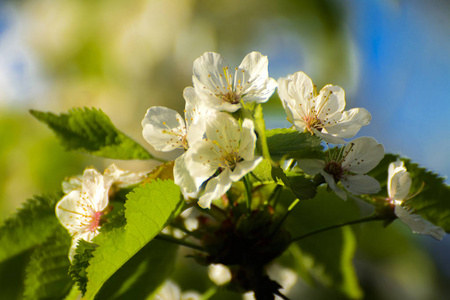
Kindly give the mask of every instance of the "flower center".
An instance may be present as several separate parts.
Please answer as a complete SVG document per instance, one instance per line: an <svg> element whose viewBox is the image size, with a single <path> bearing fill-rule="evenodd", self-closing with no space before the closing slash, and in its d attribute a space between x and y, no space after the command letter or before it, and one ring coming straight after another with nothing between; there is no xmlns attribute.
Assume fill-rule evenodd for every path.
<svg viewBox="0 0 450 300"><path fill-rule="evenodd" d="M233 151L231 152L227 152L222 155L221 159L222 163L224 166L222 167L227 167L231 169L233 171L238 163L243 161L243 157L242 159L237 152Z"/></svg>
<svg viewBox="0 0 450 300"><path fill-rule="evenodd" d="M324 169L324 171L333 176L334 180L337 182L341 179L343 174L344 174L344 170L340 164L336 162L332 161L328 163L327 163Z"/></svg>
<svg viewBox="0 0 450 300"><path fill-rule="evenodd" d="M318 129L316 130L321 131L322 129L320 120L317 117L314 113L312 115L303 117L303 119L306 124L306 129L312 134L314 134L313 128Z"/></svg>
<svg viewBox="0 0 450 300"><path fill-rule="evenodd" d="M236 92L231 91L224 94L225 93L220 93L218 96L224 101L228 102L232 104L238 104L241 98Z"/></svg>
<svg viewBox="0 0 450 300"><path fill-rule="evenodd" d="M103 212L95 212L91 217L91 219L88 230L92 232L96 231L100 226L100 221L101 217L103 214Z"/></svg>

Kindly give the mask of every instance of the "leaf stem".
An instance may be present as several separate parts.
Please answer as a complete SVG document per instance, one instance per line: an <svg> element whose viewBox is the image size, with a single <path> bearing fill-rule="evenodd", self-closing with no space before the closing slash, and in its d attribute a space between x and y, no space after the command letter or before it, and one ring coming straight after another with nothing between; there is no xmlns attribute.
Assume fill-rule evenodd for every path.
<svg viewBox="0 0 450 300"><path fill-rule="evenodd" d="M342 223L322 228L299 236L291 239L291 243L294 242L298 241L313 235L330 230L337 228L343 227L349 225L357 224L367 222L380 220L384 220L385 219L381 216L376 214L370 216L355 220Z"/></svg>
<svg viewBox="0 0 450 300"><path fill-rule="evenodd" d="M245 189L245 198L247 203L248 211L249 215L251 211L252 197L252 193L251 188L252 190L252 184L249 179L247 174L243 178L244 185Z"/></svg>
<svg viewBox="0 0 450 300"><path fill-rule="evenodd" d="M190 248L196 250L204 252L206 252L207 251L200 246L187 242L183 240L180 240L168 235L163 234L159 234L155 236L155 239L161 240L175 244Z"/></svg>

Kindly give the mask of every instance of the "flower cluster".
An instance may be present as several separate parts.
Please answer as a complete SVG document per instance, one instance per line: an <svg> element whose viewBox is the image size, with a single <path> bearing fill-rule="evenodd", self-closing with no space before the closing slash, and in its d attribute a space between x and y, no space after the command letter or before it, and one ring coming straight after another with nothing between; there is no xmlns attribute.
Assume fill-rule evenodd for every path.
<svg viewBox="0 0 450 300"><path fill-rule="evenodd" d="M122 188L136 184L145 178L145 173L134 173L122 170L112 164L105 170L103 175L93 168L86 168L82 176L71 177L62 183L62 190L66 194L57 204L55 210L56 216L72 237L72 243L69 254L69 258L72 262L74 256L78 241L82 239L88 242L92 241L94 237L98 235L102 220L107 210L110 194L113 187Z"/></svg>

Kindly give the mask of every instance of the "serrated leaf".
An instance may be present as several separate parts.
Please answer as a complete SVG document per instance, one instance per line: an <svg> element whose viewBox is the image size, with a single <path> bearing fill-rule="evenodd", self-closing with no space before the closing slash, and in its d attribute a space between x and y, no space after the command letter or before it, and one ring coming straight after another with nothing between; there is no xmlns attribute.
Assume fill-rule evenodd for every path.
<svg viewBox="0 0 450 300"><path fill-rule="evenodd" d="M30 262L26 270L27 275L25 283L24 299L63 299L70 291L73 283L68 273L70 263L68 257L68 253L71 242L70 236L65 229L61 227L41 245L36 248L30 258Z"/></svg>
<svg viewBox="0 0 450 300"><path fill-rule="evenodd" d="M84 294L86 293L86 288L88 280L86 270L89 265L89 261L93 256L93 252L97 246L97 245L85 241L81 239L78 242L74 257L72 264L69 269L69 274L77 285L79 290Z"/></svg>
<svg viewBox="0 0 450 300"><path fill-rule="evenodd" d="M326 287L339 291L348 297L354 299L358 299L362 297L362 292L359 286L354 268L352 262L353 256L356 249L355 237L350 227L346 227L331 230L307 237L296 242L292 246L297 254L295 257L302 260L301 262L293 263L292 266L299 265L303 267L298 271L301 276L304 272L304 267L306 267L312 277ZM315 199L310 201L302 201L292 210L286 222L288 230L294 238L318 229L359 218L358 208L352 200L344 201L336 196L335 194L326 192L324 188L319 188L318 193ZM282 199L289 204L289 195L283 194Z"/></svg>
<svg viewBox="0 0 450 300"><path fill-rule="evenodd" d="M322 148L320 139L308 133L301 133L294 129L289 129L285 128L283 129L274 129L266 131L265 135L266 135L268 147L272 158L276 159L280 159L285 156L300 158L304 158L308 152L308 158L313 158L312 155L316 156L321 155Z"/></svg>
<svg viewBox="0 0 450 300"><path fill-rule="evenodd" d="M16 214L6 220L4 224L0 228L0 262L11 257L36 245L41 243L53 233L55 229L61 226L55 215L55 206L62 196L62 192L40 196L36 196L32 199L26 201Z"/></svg>
<svg viewBox="0 0 450 300"><path fill-rule="evenodd" d="M127 224L124 228L119 228L109 232L100 234L93 241L99 247L93 252L94 256L89 262L89 266L87 272L89 281L87 285L87 290L85 296L86 299L93 299L105 282L121 267L160 232L172 219L178 216L184 204L179 188L171 181L162 181L158 180L135 189L127 195L128 200L125 205L125 215Z"/></svg>
<svg viewBox="0 0 450 300"><path fill-rule="evenodd" d="M287 178L288 179L290 184L289 187L297 198L300 200L304 200L311 199L315 197L317 193L317 188L316 184L312 181L299 174L293 174L289 175L288 173Z"/></svg>
<svg viewBox="0 0 450 300"><path fill-rule="evenodd" d="M175 264L177 251L178 247L176 245L157 240L152 240L135 255L123 266L105 283L96 297L97 300L104 299L145 299L156 290L163 283L173 270Z"/></svg>
<svg viewBox="0 0 450 300"><path fill-rule="evenodd" d="M112 123L107 115L100 110L93 108L92 109L86 108L75 108L70 110L67 114L63 113L59 115L54 114L50 112L43 112L32 110L29 112L40 121L48 125L55 133L62 145L67 150L74 150L102 157L116 159L150 159L153 157L143 147L117 129Z"/></svg>
<svg viewBox="0 0 450 300"><path fill-rule="evenodd" d="M405 167L410 174L412 181L412 185L410 191L411 195L419 191L424 183L423 190L414 197L405 202L406 206L413 209L415 213L420 215L427 220L438 226L442 227L446 232L450 232L450 186L444 183L444 179L437 174L432 172L405 158L400 159L405 162ZM386 154L382 161L368 174L379 181L382 188L382 190L377 194L387 198L387 187L388 167L390 163L399 159L399 155Z"/></svg>

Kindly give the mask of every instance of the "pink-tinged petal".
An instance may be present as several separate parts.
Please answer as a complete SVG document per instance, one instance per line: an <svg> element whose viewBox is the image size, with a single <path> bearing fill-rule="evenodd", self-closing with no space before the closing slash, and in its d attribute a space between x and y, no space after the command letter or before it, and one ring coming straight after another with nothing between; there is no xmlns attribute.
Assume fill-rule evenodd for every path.
<svg viewBox="0 0 450 300"><path fill-rule="evenodd" d="M378 165L378 164L384 156L384 149L383 145L378 143L374 138L370 137L361 137L352 141L347 144L344 150L344 155L345 157L342 166L344 169L357 174L363 174L368 172Z"/></svg>
<svg viewBox="0 0 450 300"><path fill-rule="evenodd" d="M325 167L325 161L317 159L301 159L297 161L297 165L307 174L311 175L315 175L322 172Z"/></svg>
<svg viewBox="0 0 450 300"><path fill-rule="evenodd" d="M359 174L355 175L349 175L341 180L342 185L351 193L356 195L365 194L373 194L379 192L381 189L380 185L378 181L372 177L364 174Z"/></svg>
<svg viewBox="0 0 450 300"><path fill-rule="evenodd" d="M165 151L163 152L171 151L178 148L184 148L185 145L183 139L186 134L186 127L184 119L175 111L166 107L156 106L148 109L146 114L142 122L143 134L144 139L158 151Z"/></svg>
<svg viewBox="0 0 450 300"><path fill-rule="evenodd" d="M436 226L430 222L424 219L419 215L411 213L401 206L397 205L394 211L396 216L405 224L411 229L413 233L417 233L420 234L429 235L438 240L442 240L446 233L441 227Z"/></svg>
<svg viewBox="0 0 450 300"><path fill-rule="evenodd" d="M203 194L199 199L198 203L200 207L205 208L210 208L211 202L214 200L219 198L227 192L231 186L232 182L230 178L231 169L226 169L216 177L211 178L206 185L205 190Z"/></svg>

